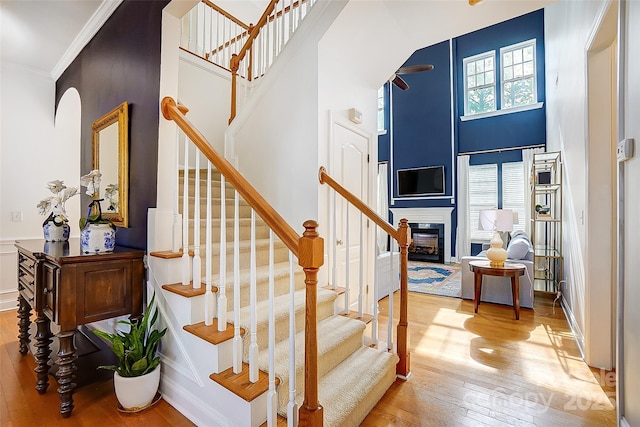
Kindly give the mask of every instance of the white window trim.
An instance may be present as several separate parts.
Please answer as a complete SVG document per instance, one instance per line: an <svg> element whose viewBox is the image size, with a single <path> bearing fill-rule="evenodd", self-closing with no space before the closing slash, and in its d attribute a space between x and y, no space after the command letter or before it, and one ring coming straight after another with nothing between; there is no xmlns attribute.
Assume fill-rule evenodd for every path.
<svg viewBox="0 0 640 427"><path fill-rule="evenodd" d="M537 104L537 63L536 38L500 48L500 110L509 111L507 110L515 109ZM533 63L534 67L533 80L533 102L527 105L503 108L503 101L502 97L504 92L504 86L505 82L504 75L504 65L502 59L504 53L522 48L528 46L532 46L533 50ZM515 81L512 78L510 82Z"/></svg>
<svg viewBox="0 0 640 427"><path fill-rule="evenodd" d="M468 96L467 75L467 64L470 62L474 62L480 59L490 58L489 57L493 58L494 69L493 70L494 76L492 84L487 84L480 86L474 88L483 88L494 87L494 96L496 99L496 110L489 112L473 114L469 114L468 116L475 116L483 114L489 114L493 112L497 111L497 98L498 94L496 93L497 89L496 84L496 67L497 63L496 61L495 50L490 51L484 52L479 54L464 58L463 59L463 71L464 93L464 114L467 115L468 105Z"/></svg>
<svg viewBox="0 0 640 427"><path fill-rule="evenodd" d="M464 122L465 121L480 119L504 115L537 109L543 108L544 102L538 102L536 103L523 106L513 107L506 109L502 110L498 110L490 112L476 114L472 115L460 116L460 120Z"/></svg>

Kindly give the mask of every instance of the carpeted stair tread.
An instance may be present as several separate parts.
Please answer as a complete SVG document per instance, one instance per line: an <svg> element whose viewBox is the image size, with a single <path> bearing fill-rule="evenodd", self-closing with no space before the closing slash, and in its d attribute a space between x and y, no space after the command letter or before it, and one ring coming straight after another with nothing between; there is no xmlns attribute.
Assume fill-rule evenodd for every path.
<svg viewBox="0 0 640 427"><path fill-rule="evenodd" d="M343 427L359 425L395 380L396 376L395 371L398 360L397 355L363 346L326 375L319 379L319 400L324 409L324 427ZM295 399L301 406L304 398L303 390Z"/></svg>
<svg viewBox="0 0 640 427"><path fill-rule="evenodd" d="M275 262L273 266L274 270L274 280L280 278L289 278L289 261L284 261L282 262ZM256 281L258 284L263 283L268 283L269 277L269 265L256 265ZM241 270L239 275L240 287L243 289L249 286L250 274L250 269L246 268ZM234 288L234 278L233 271L226 271L225 281L226 289L229 290ZM219 284L219 264L214 267L216 272L213 275L212 283ZM294 273L294 278L304 274L303 269L296 264L293 269ZM202 281L204 284L205 278L203 275ZM304 276L302 276L302 282L304 285ZM298 285L296 285L297 289L302 288ZM296 284L300 281L296 280Z"/></svg>
<svg viewBox="0 0 640 427"><path fill-rule="evenodd" d="M274 314L276 326L276 342L287 339L289 335L289 308L290 294L285 294L274 298ZM268 338L268 330L269 300L258 301L256 305L257 341L259 349L267 348ZM319 322L333 315L334 306L334 302L337 296L334 292L318 289L317 294L317 318ZM299 331L304 329L304 320L306 312L306 289L302 289L294 293L294 298L296 322L296 329ZM248 332L244 336L244 345L243 360L247 361L251 337L250 318L250 306L240 308L240 326ZM234 318L234 312L229 312L227 317L231 322Z"/></svg>
<svg viewBox="0 0 640 427"><path fill-rule="evenodd" d="M317 329L318 343L318 373L320 377L328 372L362 346L362 335L365 329L365 323L338 315L334 315L318 323ZM279 401L278 408L280 414L286 415L289 392L289 339L277 343L274 350L274 366L276 375L280 380L280 385L278 389L278 397ZM296 390L304 389L304 370L305 330L296 333L295 339L296 347ZM258 365L261 370L268 371L269 355L266 349L261 351L258 360Z"/></svg>

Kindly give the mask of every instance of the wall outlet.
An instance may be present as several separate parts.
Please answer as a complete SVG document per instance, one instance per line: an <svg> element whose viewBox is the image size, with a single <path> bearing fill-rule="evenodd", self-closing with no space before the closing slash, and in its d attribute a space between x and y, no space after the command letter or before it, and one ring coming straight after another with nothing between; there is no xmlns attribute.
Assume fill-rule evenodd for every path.
<svg viewBox="0 0 640 427"><path fill-rule="evenodd" d="M12 222L22 222L23 220L23 212L19 211L12 211L11 214Z"/></svg>
<svg viewBox="0 0 640 427"><path fill-rule="evenodd" d="M628 139L624 139L617 144L617 158L618 162L623 162L630 159L634 156L634 139L630 138L626 138Z"/></svg>

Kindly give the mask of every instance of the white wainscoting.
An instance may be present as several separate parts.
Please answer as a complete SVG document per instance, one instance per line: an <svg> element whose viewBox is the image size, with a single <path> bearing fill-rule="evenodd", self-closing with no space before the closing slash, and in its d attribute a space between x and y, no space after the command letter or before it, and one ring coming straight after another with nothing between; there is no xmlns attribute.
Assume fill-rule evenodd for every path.
<svg viewBox="0 0 640 427"><path fill-rule="evenodd" d="M15 246L15 241L12 239L0 242L0 311L15 309L17 306L18 289L17 284L17 250Z"/></svg>
<svg viewBox="0 0 640 427"><path fill-rule="evenodd" d="M452 245L451 238L451 214L454 208L446 207L434 207L430 208L390 208L393 215L393 223L398 227L400 219L405 218L411 223L425 223L444 224L444 240L445 244L444 263L451 263L451 249Z"/></svg>

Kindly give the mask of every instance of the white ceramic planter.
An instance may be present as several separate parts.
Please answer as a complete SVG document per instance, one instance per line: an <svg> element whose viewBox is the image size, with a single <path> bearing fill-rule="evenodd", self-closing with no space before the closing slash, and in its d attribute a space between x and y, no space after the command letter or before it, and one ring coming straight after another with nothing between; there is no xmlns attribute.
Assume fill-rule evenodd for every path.
<svg viewBox="0 0 640 427"><path fill-rule="evenodd" d="M151 372L142 376L134 377L122 377L116 372L114 372L114 386L117 399L121 406L127 411L136 411L142 409L151 404L158 390L160 378L160 364Z"/></svg>
<svg viewBox="0 0 640 427"><path fill-rule="evenodd" d="M81 232L81 249L83 253L100 253L113 251L115 244L115 236L116 230L110 223L98 224L88 223Z"/></svg>

